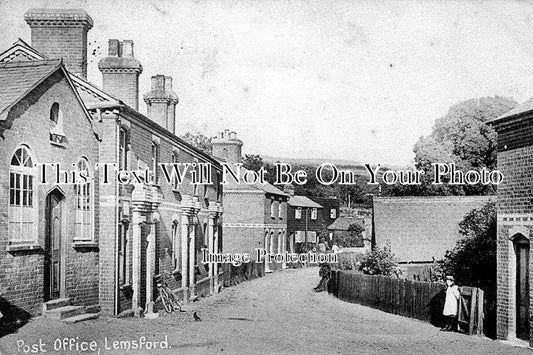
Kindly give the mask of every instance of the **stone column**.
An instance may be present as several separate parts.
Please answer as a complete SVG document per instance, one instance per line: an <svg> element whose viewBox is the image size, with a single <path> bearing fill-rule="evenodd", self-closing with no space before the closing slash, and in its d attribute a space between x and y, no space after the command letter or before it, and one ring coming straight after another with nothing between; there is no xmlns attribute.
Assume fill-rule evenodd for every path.
<svg viewBox="0 0 533 355"><path fill-rule="evenodd" d="M188 237L189 241L189 295L189 299L194 299L196 295L195 282L195 249L197 222L193 214L192 228L190 228Z"/></svg>
<svg viewBox="0 0 533 355"><path fill-rule="evenodd" d="M286 232L285 228L282 232L282 251L281 251L284 256L287 250L287 239ZM282 269L286 269L287 267L286 261L284 259L284 262L282 264Z"/></svg>
<svg viewBox="0 0 533 355"><path fill-rule="evenodd" d="M141 273L142 269L141 258L141 249L142 225L146 223L146 213L151 212L151 190L142 184L136 184L136 185L132 193L132 237L133 241L132 246L132 288L133 292L132 299L132 308L136 316L140 316L142 310L140 302L141 298L140 289L141 291Z"/></svg>
<svg viewBox="0 0 533 355"><path fill-rule="evenodd" d="M136 316L140 316L141 310L140 300L141 280L141 242L142 226L145 222L145 217L141 213L141 209L133 205L132 214L132 237L133 241L132 246L132 288L133 292L132 299L132 308Z"/></svg>
<svg viewBox="0 0 533 355"><path fill-rule="evenodd" d="M154 217L153 213L152 220L150 226L150 233L147 237L148 247L147 245L146 264L146 296L145 317L150 319L157 318L158 314L153 312L154 306L153 296L154 284L154 277L156 257L156 229L158 221Z"/></svg>
<svg viewBox="0 0 533 355"><path fill-rule="evenodd" d="M214 213L210 211L209 215L207 232L208 236L208 249L209 253L214 254L216 253L214 240L216 223L215 225L216 211ZM209 266L210 293L211 295L215 293L215 274L214 272L216 263L210 263Z"/></svg>
<svg viewBox="0 0 533 355"><path fill-rule="evenodd" d="M181 280L181 284L183 296L183 302L186 303L188 302L188 251L189 229L189 223L190 213L188 208L182 208L181 217Z"/></svg>
<svg viewBox="0 0 533 355"><path fill-rule="evenodd" d="M215 293L218 293L219 291L220 286L219 281L219 263L215 263L213 264L214 268L213 272L214 278L214 289ZM219 245L219 222L218 217L215 222L213 238L214 240L214 249L217 254L219 251L218 247Z"/></svg>

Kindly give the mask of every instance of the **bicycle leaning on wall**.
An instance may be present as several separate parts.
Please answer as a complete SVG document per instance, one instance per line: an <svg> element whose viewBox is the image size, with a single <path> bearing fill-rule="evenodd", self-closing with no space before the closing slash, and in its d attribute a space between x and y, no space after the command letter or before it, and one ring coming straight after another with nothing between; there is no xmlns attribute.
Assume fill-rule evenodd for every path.
<svg viewBox="0 0 533 355"><path fill-rule="evenodd" d="M182 311L181 308L182 304L181 303L176 296L169 287L166 281L168 275L162 274L157 276L156 280L156 284L158 291L160 297L164 308L167 313L171 313L175 311Z"/></svg>

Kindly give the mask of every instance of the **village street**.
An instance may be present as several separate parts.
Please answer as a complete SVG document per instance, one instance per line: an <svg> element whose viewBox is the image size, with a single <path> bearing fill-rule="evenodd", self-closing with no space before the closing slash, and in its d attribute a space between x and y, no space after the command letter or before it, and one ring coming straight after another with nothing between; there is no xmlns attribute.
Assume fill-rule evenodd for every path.
<svg viewBox="0 0 533 355"><path fill-rule="evenodd" d="M225 289L219 294L188 305L185 313L169 315L163 314L155 320L126 318L122 319L104 318L71 325L40 318L31 321L17 332L0 339L0 355L9 355L23 353L22 341L26 345L44 343L43 349L49 354L59 353L64 354L99 353L88 351L76 351L76 344L81 345L83 341L96 341L101 354L209 354L213 353L236 354L285 354L289 353L342 354L408 353L433 354L529 354L530 350L518 348L485 338L443 332L427 323L385 313L378 310L343 302L324 292L316 294L312 289L318 283L317 267L278 272ZM115 340L132 341L144 336L148 340L163 341L167 336L169 349L144 350L109 350ZM59 339L56 344L65 338L72 338L73 347L54 352L54 340ZM203 321L194 321L192 314L195 309Z"/></svg>

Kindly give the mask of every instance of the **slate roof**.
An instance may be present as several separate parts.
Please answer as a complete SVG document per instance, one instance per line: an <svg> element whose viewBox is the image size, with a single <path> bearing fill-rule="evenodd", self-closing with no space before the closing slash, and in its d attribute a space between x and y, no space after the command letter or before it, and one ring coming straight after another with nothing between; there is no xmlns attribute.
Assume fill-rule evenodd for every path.
<svg viewBox="0 0 533 355"><path fill-rule="evenodd" d="M366 221L362 218L346 217L339 217L331 224L326 228L329 230L333 230L348 231L348 228L350 225L355 223L364 228L366 228L371 222L368 218Z"/></svg>
<svg viewBox="0 0 533 355"><path fill-rule="evenodd" d="M288 202L289 205L293 207L317 208L322 208L324 207L315 202L308 198L309 197L296 195L295 196L291 196Z"/></svg>
<svg viewBox="0 0 533 355"><path fill-rule="evenodd" d="M117 107L123 105L123 102L119 100L108 94L96 86L89 82L71 73L69 73L74 85L76 88L87 109L102 108L110 108Z"/></svg>
<svg viewBox="0 0 533 355"><path fill-rule="evenodd" d="M491 120L487 121L487 123L494 123L514 116L518 116L533 111L533 98L530 98L530 99L521 104L520 104L511 110L496 118Z"/></svg>
<svg viewBox="0 0 533 355"><path fill-rule="evenodd" d="M19 38L12 46L0 54L0 62L5 62L27 60L40 60L47 59L45 56L33 48L23 40Z"/></svg>
<svg viewBox="0 0 533 355"><path fill-rule="evenodd" d="M451 250L462 237L459 233L458 223L473 209L483 207L487 202L496 201L496 196L447 196L445 197L374 197L374 217L375 239L377 245L382 246L389 240L393 252L400 262L429 262L434 258L438 260L443 258L446 250Z"/></svg>
<svg viewBox="0 0 533 355"><path fill-rule="evenodd" d="M4 63L0 63L0 96L0 115L7 111L36 87L50 75L61 67L62 63L60 59L55 60L45 60L17 61Z"/></svg>
<svg viewBox="0 0 533 355"><path fill-rule="evenodd" d="M232 177L228 173L227 183L224 187L224 191L239 190L253 190L253 189L257 190L262 191L266 193L278 196L289 197L289 195L281 190L277 188L273 185L267 182L264 184L259 183L253 184L248 184L241 179L241 183L236 183ZM242 177L248 169L241 167L240 172ZM222 160L217 159L219 163L227 163Z"/></svg>

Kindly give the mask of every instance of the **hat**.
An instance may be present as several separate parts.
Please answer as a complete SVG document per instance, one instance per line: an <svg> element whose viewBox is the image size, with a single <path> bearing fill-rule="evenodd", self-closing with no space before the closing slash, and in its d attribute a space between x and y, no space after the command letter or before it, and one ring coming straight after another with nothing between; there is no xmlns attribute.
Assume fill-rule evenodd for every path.
<svg viewBox="0 0 533 355"><path fill-rule="evenodd" d="M447 275L445 279L447 280L454 281L455 281L454 277L450 275Z"/></svg>

